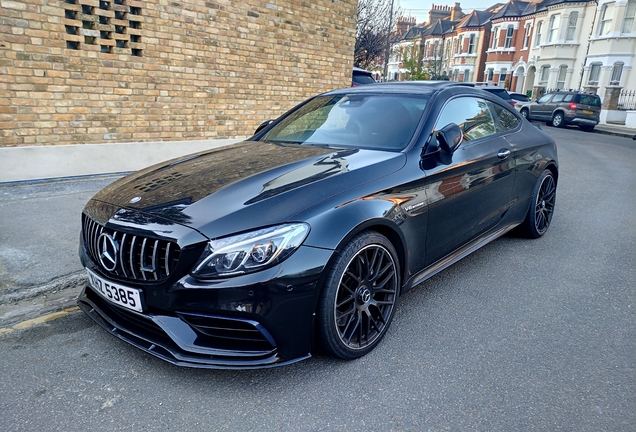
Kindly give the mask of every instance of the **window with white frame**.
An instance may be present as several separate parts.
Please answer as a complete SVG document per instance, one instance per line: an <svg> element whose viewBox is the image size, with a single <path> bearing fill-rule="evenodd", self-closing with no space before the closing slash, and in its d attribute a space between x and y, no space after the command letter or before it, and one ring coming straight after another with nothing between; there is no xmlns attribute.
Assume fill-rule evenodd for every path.
<svg viewBox="0 0 636 432"><path fill-rule="evenodd" d="M611 28L614 9L614 3L603 4L600 15L600 21L598 29L598 35L603 36L609 34Z"/></svg>
<svg viewBox="0 0 636 432"><path fill-rule="evenodd" d="M507 29L504 46L506 48L510 48L512 44L512 40L514 29L512 25L507 28Z"/></svg>
<svg viewBox="0 0 636 432"><path fill-rule="evenodd" d="M613 64L612 74L610 80L610 84L613 85L618 85L620 82L624 64L621 62L617 62Z"/></svg>
<svg viewBox="0 0 636 432"><path fill-rule="evenodd" d="M465 81L465 82L470 80L470 71L469 69L465 69L464 72L464 76L463 81Z"/></svg>
<svg viewBox="0 0 636 432"><path fill-rule="evenodd" d="M588 84L597 84L599 79L599 76L601 68L601 64L599 63L595 63L590 66L590 67L588 79Z"/></svg>
<svg viewBox="0 0 636 432"><path fill-rule="evenodd" d="M502 68L500 71L499 80L500 83L504 83L506 79L507 70L506 68Z"/></svg>
<svg viewBox="0 0 636 432"><path fill-rule="evenodd" d="M472 54L474 53L475 41L475 34L471 34L469 38L468 50L468 54Z"/></svg>
<svg viewBox="0 0 636 432"><path fill-rule="evenodd" d="M494 73L494 69L491 68L487 70L487 81L489 81L489 82L493 80Z"/></svg>
<svg viewBox="0 0 636 432"><path fill-rule="evenodd" d="M563 89L565 88L565 84L567 73L567 66L565 65L561 65L558 72L557 81L557 88L559 89Z"/></svg>
<svg viewBox="0 0 636 432"><path fill-rule="evenodd" d="M567 27L565 41L573 41L575 36L576 27L578 20L578 12L576 11L572 11L574 12L571 12L568 18L568 25Z"/></svg>
<svg viewBox="0 0 636 432"><path fill-rule="evenodd" d="M540 83L543 84L547 83L549 76L549 72L550 66L548 65L546 65L541 68L540 77Z"/></svg>
<svg viewBox="0 0 636 432"><path fill-rule="evenodd" d="M524 36L523 47L524 49L528 48L529 41L530 35L531 25L530 23L526 23L525 28L525 32Z"/></svg>
<svg viewBox="0 0 636 432"><path fill-rule="evenodd" d="M463 45L463 37L461 34L458 38L457 53L460 54L462 53L463 48L462 43Z"/></svg>
<svg viewBox="0 0 636 432"><path fill-rule="evenodd" d="M494 49L498 47L499 29L500 28L494 28L493 30L492 45L491 49L492 48Z"/></svg>
<svg viewBox="0 0 636 432"><path fill-rule="evenodd" d="M636 14L636 0L629 0L626 9L626 11L622 26L621 33L629 33L633 32L633 27Z"/></svg>
<svg viewBox="0 0 636 432"><path fill-rule="evenodd" d="M551 16L549 21L548 38L548 43L555 42L558 36L559 25L560 21L560 14L556 14L556 15Z"/></svg>
<svg viewBox="0 0 636 432"><path fill-rule="evenodd" d="M539 46L541 41L541 33L543 21L539 21L537 24L535 36L535 46Z"/></svg>

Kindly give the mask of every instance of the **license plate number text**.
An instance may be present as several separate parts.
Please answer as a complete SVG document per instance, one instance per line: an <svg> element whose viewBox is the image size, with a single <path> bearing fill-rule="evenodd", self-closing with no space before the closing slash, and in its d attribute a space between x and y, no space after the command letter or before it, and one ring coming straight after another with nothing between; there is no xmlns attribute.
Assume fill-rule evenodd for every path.
<svg viewBox="0 0 636 432"><path fill-rule="evenodd" d="M140 291L136 289L123 286L106 280L98 276L94 273L87 269L88 277L91 287L107 300L118 305L135 311L142 312L143 310L141 303Z"/></svg>

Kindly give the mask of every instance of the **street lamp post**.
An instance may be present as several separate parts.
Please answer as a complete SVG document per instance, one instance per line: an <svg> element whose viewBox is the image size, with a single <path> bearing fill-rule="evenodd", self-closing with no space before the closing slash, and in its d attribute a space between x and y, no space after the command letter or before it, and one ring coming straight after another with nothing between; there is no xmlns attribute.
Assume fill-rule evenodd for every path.
<svg viewBox="0 0 636 432"><path fill-rule="evenodd" d="M388 65L390 50L391 33L394 2L394 0L391 0L389 19L387 32L385 57L384 72L384 80L388 82Z"/></svg>

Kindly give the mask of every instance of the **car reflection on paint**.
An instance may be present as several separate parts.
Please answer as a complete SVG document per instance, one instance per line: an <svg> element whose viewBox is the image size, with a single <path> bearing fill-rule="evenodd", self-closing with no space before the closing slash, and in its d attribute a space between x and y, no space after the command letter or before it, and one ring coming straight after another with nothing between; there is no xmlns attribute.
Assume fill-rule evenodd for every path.
<svg viewBox="0 0 636 432"><path fill-rule="evenodd" d="M263 368L304 360L318 350L341 359L357 359L376 347L388 330L401 295L464 256L515 228L532 239L544 235L551 222L555 204L558 166L555 142L520 116L502 99L474 88L449 82L389 83L333 91L311 98L274 121L265 121L250 140L156 165L118 180L95 195L83 209L80 257L90 279L77 301L82 310L113 335L149 353L177 365L206 368Z"/></svg>

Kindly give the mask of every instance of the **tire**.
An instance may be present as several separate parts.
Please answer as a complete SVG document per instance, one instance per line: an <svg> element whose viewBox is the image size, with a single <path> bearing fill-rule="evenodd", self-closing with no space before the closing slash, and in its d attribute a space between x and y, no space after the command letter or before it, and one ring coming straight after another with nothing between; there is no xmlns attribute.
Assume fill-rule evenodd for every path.
<svg viewBox="0 0 636 432"><path fill-rule="evenodd" d="M520 227L522 232L526 237L533 238L538 238L544 235L550 226L554 210L556 198L556 181L551 171L546 169L541 174L533 190L532 199L528 212L524 221Z"/></svg>
<svg viewBox="0 0 636 432"><path fill-rule="evenodd" d="M557 127L565 127L565 125L563 113L559 112L558 112L553 115L551 123L552 123L552 126Z"/></svg>
<svg viewBox="0 0 636 432"><path fill-rule="evenodd" d="M579 126L581 130L588 132L593 132L595 126L584 125L580 125L582 126Z"/></svg>
<svg viewBox="0 0 636 432"><path fill-rule="evenodd" d="M529 112L527 108L523 108L520 110L520 114L525 118L529 120L528 115L529 117Z"/></svg>
<svg viewBox="0 0 636 432"><path fill-rule="evenodd" d="M393 246L385 237L376 232L366 231L355 236L345 247L333 263L320 294L317 315L317 343L323 353L342 359L350 360L362 357L377 346L388 329L393 317L400 286L400 275L397 255Z"/></svg>

